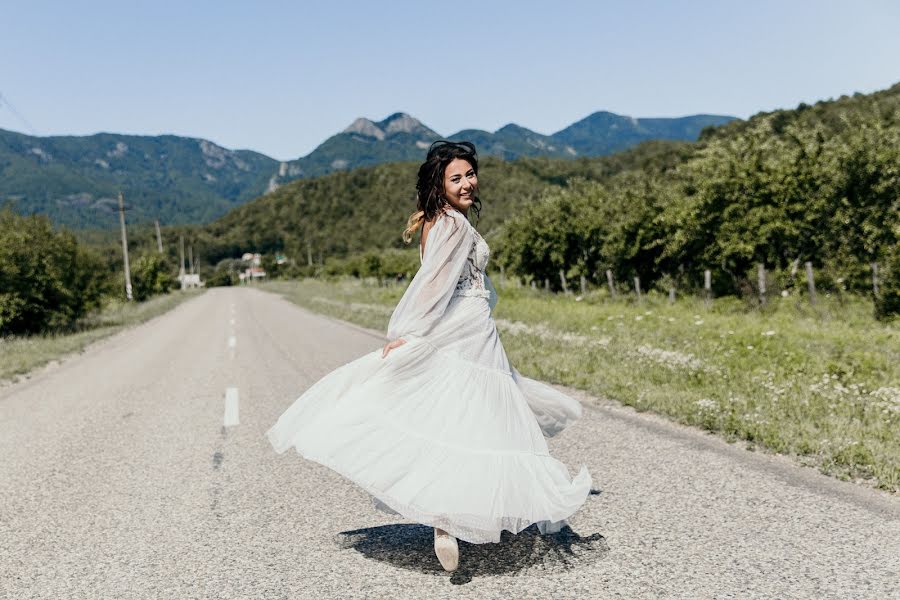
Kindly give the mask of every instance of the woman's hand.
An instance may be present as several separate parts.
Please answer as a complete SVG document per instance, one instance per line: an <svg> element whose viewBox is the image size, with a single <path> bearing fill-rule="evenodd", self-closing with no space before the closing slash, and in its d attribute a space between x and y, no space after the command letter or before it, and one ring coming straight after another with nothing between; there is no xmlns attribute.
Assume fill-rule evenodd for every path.
<svg viewBox="0 0 900 600"><path fill-rule="evenodd" d="M406 343L406 340L400 338L397 339L392 341L386 344L383 349L383 353L382 358L386 357L390 350L394 349Z"/></svg>

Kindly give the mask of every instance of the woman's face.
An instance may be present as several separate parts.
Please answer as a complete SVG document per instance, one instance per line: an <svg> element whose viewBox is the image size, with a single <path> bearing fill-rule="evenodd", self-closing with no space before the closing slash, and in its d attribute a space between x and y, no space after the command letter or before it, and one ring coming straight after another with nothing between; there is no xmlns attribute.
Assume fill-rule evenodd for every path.
<svg viewBox="0 0 900 600"><path fill-rule="evenodd" d="M444 195L449 204L464 214L473 203L477 190L478 183L477 176L471 164L463 159L455 158L446 166L444 178Z"/></svg>

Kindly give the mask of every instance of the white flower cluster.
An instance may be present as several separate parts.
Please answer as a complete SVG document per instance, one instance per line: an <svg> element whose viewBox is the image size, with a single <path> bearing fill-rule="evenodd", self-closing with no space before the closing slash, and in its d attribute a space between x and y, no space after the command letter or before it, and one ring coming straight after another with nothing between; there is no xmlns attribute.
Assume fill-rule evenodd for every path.
<svg viewBox="0 0 900 600"><path fill-rule="evenodd" d="M612 340L607 337L595 338L579 334L557 331L543 324L531 325L517 321L509 321L502 319L496 319L495 323L499 329L513 335L523 334L536 336L544 340L571 344L579 347L598 348L606 348Z"/></svg>
<svg viewBox="0 0 900 600"><path fill-rule="evenodd" d="M773 395L776 400L781 398L790 391L790 384L777 385L775 382L775 373L772 371L763 371L761 376L752 376L750 381L753 381Z"/></svg>
<svg viewBox="0 0 900 600"><path fill-rule="evenodd" d="M638 347L635 355L640 359L647 360L674 370L680 370L685 369L695 371L706 370L704 363L699 359L691 354L655 348L645 345Z"/></svg>
<svg viewBox="0 0 900 600"><path fill-rule="evenodd" d="M830 400L835 401L845 401L857 402L879 411L883 414L900 416L900 387L881 387L875 390L868 391L863 384L853 383L845 385L839 381L837 375L823 374L820 381L809 386L810 391Z"/></svg>
<svg viewBox="0 0 900 600"><path fill-rule="evenodd" d="M741 415L742 420L747 423L752 423L758 425L765 426L770 424L770 420L766 418L760 410L758 408L752 412L746 412Z"/></svg>
<svg viewBox="0 0 900 600"><path fill-rule="evenodd" d="M900 387L881 387L869 393L869 396L880 401L883 407L883 412L887 413L891 413L895 415L900 415Z"/></svg>
<svg viewBox="0 0 900 600"><path fill-rule="evenodd" d="M718 403L710 399L704 398L696 401L695 400L695 404L702 410L714 410L718 408Z"/></svg>
<svg viewBox="0 0 900 600"><path fill-rule="evenodd" d="M583 348L608 348L611 342L611 338L607 337L596 338L580 334L558 331L542 324L532 325L517 321L510 321L499 319L494 322L501 331L514 335L524 334L536 336L543 340L564 343ZM645 364L650 363L679 371L697 371L716 372L717 370L705 364L692 354L656 348L647 345L643 345L634 350L626 350L623 354L632 359ZM591 330L596 331L595 325Z"/></svg>

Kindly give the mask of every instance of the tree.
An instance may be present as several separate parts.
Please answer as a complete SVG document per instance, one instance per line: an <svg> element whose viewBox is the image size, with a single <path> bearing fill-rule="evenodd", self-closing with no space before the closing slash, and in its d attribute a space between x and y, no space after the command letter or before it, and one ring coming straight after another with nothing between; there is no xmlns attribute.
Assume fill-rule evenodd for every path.
<svg viewBox="0 0 900 600"><path fill-rule="evenodd" d="M144 301L155 295L166 293L176 285L177 280L172 274L166 259L157 253L140 255L131 267L133 292L134 299L138 301Z"/></svg>
<svg viewBox="0 0 900 600"><path fill-rule="evenodd" d="M70 326L90 310L99 306L102 295L106 292L106 270L100 257L78 245L73 235L66 231L55 232L47 216L21 216L6 207L0 210L0 335L36 333Z"/></svg>

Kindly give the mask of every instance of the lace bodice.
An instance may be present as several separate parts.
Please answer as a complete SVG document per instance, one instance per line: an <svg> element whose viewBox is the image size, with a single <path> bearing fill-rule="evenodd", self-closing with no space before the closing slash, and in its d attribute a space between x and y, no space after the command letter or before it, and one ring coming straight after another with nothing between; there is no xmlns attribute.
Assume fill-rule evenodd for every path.
<svg viewBox="0 0 900 600"><path fill-rule="evenodd" d="M387 332L388 339L425 337L443 317L453 298L460 296L474 296L484 298L492 312L499 299L497 293L485 271L489 258L490 251L488 245L463 214L454 209L448 209L445 214L436 220L428 235L427 249L423 252L420 244L420 255L421 265L392 313Z"/></svg>
<svg viewBox="0 0 900 600"><path fill-rule="evenodd" d="M474 296L490 298L490 292L485 283L485 271L490 255L490 249L486 242L476 230L472 228L474 235L473 241L466 264L452 295L457 296Z"/></svg>

